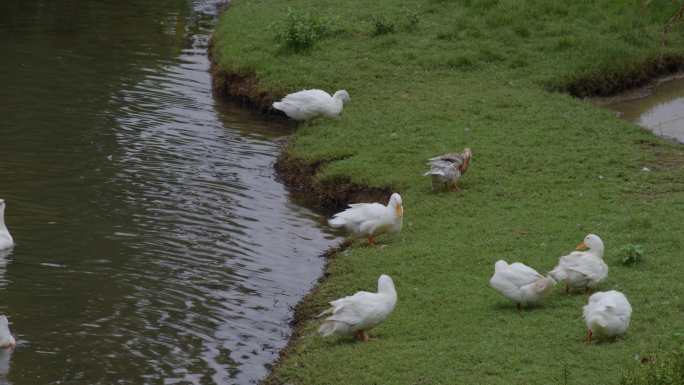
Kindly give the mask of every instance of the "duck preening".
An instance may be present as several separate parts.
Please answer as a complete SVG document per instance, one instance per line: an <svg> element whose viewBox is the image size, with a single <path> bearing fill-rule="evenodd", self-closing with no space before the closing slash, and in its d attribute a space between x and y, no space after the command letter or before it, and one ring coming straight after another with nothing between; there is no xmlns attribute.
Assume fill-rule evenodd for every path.
<svg viewBox="0 0 684 385"><path fill-rule="evenodd" d="M329 302L331 307L322 312L318 317L330 314L319 328L320 335L326 337L334 334L336 335L349 336L354 335L357 339L365 342L369 340L367 332L384 321L394 310L397 300L397 294L392 278L384 274L379 277L377 293L361 291L353 295Z"/></svg>
<svg viewBox="0 0 684 385"><path fill-rule="evenodd" d="M346 90L339 90L332 96L323 90L317 89L309 89L286 95L282 100L273 103L273 108L284 112L289 118L300 121L307 120L320 116L324 116L333 118L337 117L342 113L344 104L351 100L349 94Z"/></svg>
<svg viewBox="0 0 684 385"><path fill-rule="evenodd" d="M369 244L374 244L376 236L386 233L398 233L401 229L403 221L403 213L404 213L401 196L397 193L393 193L390 198L388 204L384 205L379 203L364 203L350 204L348 209L336 214L328 221L329 225L335 228L344 228L351 233L352 238L367 237Z"/></svg>
<svg viewBox="0 0 684 385"><path fill-rule="evenodd" d="M604 292L597 292L589 297L588 304L583 307L583 315L588 331L586 340L589 344L594 337L600 339L615 337L625 334L629 326L632 310L631 306L624 294L618 291L613 290Z"/></svg>
<svg viewBox="0 0 684 385"><path fill-rule="evenodd" d="M550 277L545 277L532 268L519 262L509 264L505 260L500 260L495 263L495 272L490 281L490 285L503 295L516 303L518 310L523 306L539 304L543 299L551 290L556 283L554 279Z"/></svg>
<svg viewBox="0 0 684 385"><path fill-rule="evenodd" d="M459 191L457 183L461 176L467 171L473 154L469 148L465 148L462 153L449 153L428 159L428 164L431 169L422 175L427 176L431 176L432 180L432 187L434 191L438 191L442 189L447 189L451 191Z"/></svg>

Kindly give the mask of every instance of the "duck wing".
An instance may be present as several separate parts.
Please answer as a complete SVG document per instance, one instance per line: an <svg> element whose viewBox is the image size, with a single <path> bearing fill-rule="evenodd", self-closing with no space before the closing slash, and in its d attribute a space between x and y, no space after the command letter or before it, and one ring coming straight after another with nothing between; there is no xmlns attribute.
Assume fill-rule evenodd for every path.
<svg viewBox="0 0 684 385"><path fill-rule="evenodd" d="M445 177L449 179L453 179L455 177L460 176L460 172L457 165L448 161L441 160L429 161L428 164L430 166L430 170L424 173L423 176L433 175L437 175Z"/></svg>
<svg viewBox="0 0 684 385"><path fill-rule="evenodd" d="M352 296L346 297L330 302L333 309L332 314L327 320L341 322L351 325L359 325L363 324L377 312L377 305L379 301L379 294L362 291L356 293Z"/></svg>
<svg viewBox="0 0 684 385"><path fill-rule="evenodd" d="M619 318L622 322L626 322L628 323L631 316L632 309L624 294L617 291L611 290L612 291L594 293L589 299L588 303L583 308L583 315L586 321L588 320L597 313L611 314Z"/></svg>
<svg viewBox="0 0 684 385"><path fill-rule="evenodd" d="M579 256L571 258L567 258L565 261L561 260L562 265L565 269L577 272L591 279L598 279L606 273L606 267L600 258L594 256L592 255L584 254Z"/></svg>
<svg viewBox="0 0 684 385"><path fill-rule="evenodd" d="M456 171L447 171L453 174L458 174L457 177L464 173L467 168L467 160L469 157L469 153L463 152L465 153L449 153L428 159L428 164L431 168L431 170L423 175L445 175L438 172L441 171L452 169Z"/></svg>
<svg viewBox="0 0 684 385"><path fill-rule="evenodd" d="M538 280L544 278L537 271L521 263L516 262L508 266L508 268L497 272L499 274L505 279L514 285L519 288L533 283Z"/></svg>
<svg viewBox="0 0 684 385"><path fill-rule="evenodd" d="M429 159L428 162L434 162L438 161L447 162L453 164L458 164L458 165L462 164L465 159L463 155L464 154L456 153L448 153L446 154L441 155Z"/></svg>
<svg viewBox="0 0 684 385"><path fill-rule="evenodd" d="M332 98L327 92L321 90L313 89L300 91L286 96L280 101L273 103L274 108L283 112L290 117L296 120L305 120L316 116L322 112L329 105Z"/></svg>
<svg viewBox="0 0 684 385"><path fill-rule="evenodd" d="M561 280L567 277L567 272L570 270L576 271L577 267L581 262L578 261L583 258L586 253L574 251L569 254L564 256L561 256L557 265L550 273L553 276L558 280Z"/></svg>
<svg viewBox="0 0 684 385"><path fill-rule="evenodd" d="M385 215L387 209L384 205L377 203L361 203L357 204L350 204L348 209L345 210L334 215L332 219L329 222L332 227L340 227L345 225L358 224L368 221L380 219Z"/></svg>
<svg viewBox="0 0 684 385"><path fill-rule="evenodd" d="M610 291L601 293L602 295L599 299L598 303L608 311L621 318L630 318L632 310L631 306L624 295L620 292L612 290Z"/></svg>
<svg viewBox="0 0 684 385"><path fill-rule="evenodd" d="M521 263L514 263L510 265L505 261L501 260L495 264L495 273L490 280L490 285L505 296L515 301L519 301L523 300L524 293L522 289L534 284L544 277L533 269Z"/></svg>
<svg viewBox="0 0 684 385"><path fill-rule="evenodd" d="M312 89L308 90L304 90L294 93L286 95L281 101L282 102L294 104L301 106L310 105L319 103L324 102L322 103L329 102L332 98L328 93L322 90L318 89Z"/></svg>

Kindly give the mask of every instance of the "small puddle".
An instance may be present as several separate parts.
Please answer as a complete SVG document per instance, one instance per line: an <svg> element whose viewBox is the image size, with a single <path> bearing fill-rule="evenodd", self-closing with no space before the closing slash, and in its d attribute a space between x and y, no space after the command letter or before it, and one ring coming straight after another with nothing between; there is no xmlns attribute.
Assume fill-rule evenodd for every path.
<svg viewBox="0 0 684 385"><path fill-rule="evenodd" d="M674 140L684 144L684 78L664 82L655 87L652 93L644 97L630 100L607 104L607 108L620 112L622 118L635 123L652 131L657 135Z"/></svg>

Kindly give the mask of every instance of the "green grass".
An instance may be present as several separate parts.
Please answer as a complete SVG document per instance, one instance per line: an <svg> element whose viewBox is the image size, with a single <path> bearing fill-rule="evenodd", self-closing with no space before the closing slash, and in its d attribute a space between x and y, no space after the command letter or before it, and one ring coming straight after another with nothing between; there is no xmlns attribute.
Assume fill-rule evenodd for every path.
<svg viewBox="0 0 684 385"><path fill-rule="evenodd" d="M348 89L352 99L340 120L320 120L300 126L291 154L310 162L333 159L316 176L321 180L350 179L357 184L391 188L403 194L405 209L404 229L400 235L381 239L387 246L375 249L359 244L334 257L329 268L330 275L309 304L317 311L328 301L361 290L374 290L379 273L393 276L400 299L391 319L370 333L379 339L363 344L343 339L322 339L315 333L320 320L306 321L300 338L271 378L275 383L306 384L617 384L640 353L672 349L680 343L676 334L684 316L684 264L682 226L684 222L684 150L560 90L572 90L579 95L611 92L657 71L657 57L682 58L684 37L681 26L671 31L669 48L660 49L661 26L677 8L671 1L579 1L575 2L495 0L350 1L296 0L289 1L237 0L222 18L215 35L215 59L227 71L256 74L262 88L279 93L305 88ZM627 337L614 343L585 346L581 308L587 297L554 292L544 306L518 314L513 305L487 285L497 258L526 263L546 272L590 231L602 236L611 273L601 288L623 290L635 310ZM281 21L289 8L335 20L335 31L316 41L312 48L299 53L283 50L275 38L272 23ZM474 150L473 163L461 183L461 193L431 193L429 180L421 176L428 157L469 146ZM620 248L631 243L643 246L644 262L631 266L621 265ZM378 35L378 19L395 27Z"/></svg>
<svg viewBox="0 0 684 385"><path fill-rule="evenodd" d="M655 354L650 356L638 357L640 361L643 365L626 372L619 385L680 385L684 383L684 350L680 349L671 352ZM683 333L679 333L680 337Z"/></svg>

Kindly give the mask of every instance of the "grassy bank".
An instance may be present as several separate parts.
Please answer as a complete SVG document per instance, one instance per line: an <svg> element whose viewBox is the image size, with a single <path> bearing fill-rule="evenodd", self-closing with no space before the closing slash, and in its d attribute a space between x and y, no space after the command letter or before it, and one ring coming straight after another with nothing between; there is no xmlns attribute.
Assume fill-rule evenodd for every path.
<svg viewBox="0 0 684 385"><path fill-rule="evenodd" d="M276 384L618 384L623 369L639 364L634 356L675 347L684 331L684 282L679 278L684 269L682 225L684 221L684 150L562 91L583 95L612 93L628 85L640 84L655 74L676 70L682 62L684 37L681 26L671 30L668 47L660 48L662 25L677 9L671 1L630 2L487 1L324 1L320 0L258 1L237 0L223 16L214 36L214 59L226 72L248 76L252 95L279 94L304 88L347 89L353 97L340 120L322 120L301 126L287 156L316 166L316 180L327 185L343 182L400 191L405 205L404 231L397 236L383 239L385 247L373 248L360 244L335 255L329 266L328 277L299 314L305 319L336 297L374 288L379 273L393 276L400 298L392 318L371 333L379 338L365 345L341 339L321 339L316 335L317 319L300 324L300 334L269 380ZM585 331L580 312L587 297L554 292L543 307L517 314L514 305L487 286L496 259L522 261L542 271L551 270L559 256L571 250L589 231L602 236L611 273L601 288L625 291L635 311L628 336L614 343L588 346L581 342ZM474 158L460 193L431 193L429 180L421 176L426 158L467 146L473 148ZM284 43L288 36L307 42L299 33L284 33L288 6L292 17L312 29L312 47ZM634 266L622 266L620 248L631 243L644 247L644 261Z"/></svg>

